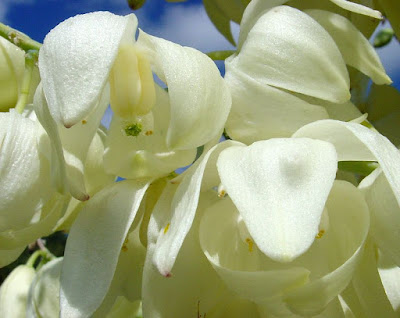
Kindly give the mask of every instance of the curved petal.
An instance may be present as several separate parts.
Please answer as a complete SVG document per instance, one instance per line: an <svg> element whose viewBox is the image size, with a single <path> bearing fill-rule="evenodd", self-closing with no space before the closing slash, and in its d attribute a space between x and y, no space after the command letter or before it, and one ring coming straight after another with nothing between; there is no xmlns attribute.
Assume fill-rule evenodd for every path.
<svg viewBox="0 0 400 318"><path fill-rule="evenodd" d="M318 233L318 228L325 203L335 178L337 167L337 157L334 148L328 143L304 138L298 141L294 139L273 139L257 142L246 148L231 147L222 152L219 157L217 165L222 184L226 187L227 192L236 206L255 242L261 251L273 259L280 262L289 262L304 253L310 247Z"/></svg>
<svg viewBox="0 0 400 318"><path fill-rule="evenodd" d="M24 51L6 39L2 37L0 39L0 110L3 112L16 105L24 71L25 59L25 55Z"/></svg>
<svg viewBox="0 0 400 318"><path fill-rule="evenodd" d="M118 260L119 255L124 241L138 209L143 196L148 186L146 182L121 181L105 188L94 196L86 205L72 226L66 247L62 272L60 297L61 317L88 317L95 311L102 302L110 286Z"/></svg>
<svg viewBox="0 0 400 318"><path fill-rule="evenodd" d="M48 143L48 138L38 123L24 117L13 110L8 113L0 113L0 190L1 194L0 198L0 232L13 229L16 230L27 226L31 221L34 216L54 193L50 179L50 164L46 157L41 151L46 147L41 145Z"/></svg>
<svg viewBox="0 0 400 318"><path fill-rule="evenodd" d="M155 72L167 85L171 108L170 123L167 133L167 147L173 149L191 149L203 145L222 131L231 106L231 98L227 87L213 61L204 54L192 48L184 47L162 39L151 36L141 31L137 42L148 54Z"/></svg>
<svg viewBox="0 0 400 318"><path fill-rule="evenodd" d="M269 10L260 17L249 32L239 52L229 58L225 62L227 73L232 69L236 68L238 72L246 74L263 85L269 85L337 103L343 103L350 99L349 84L349 78L346 67L340 52L335 43L327 31L308 15L296 9L285 6L280 6Z"/></svg>
<svg viewBox="0 0 400 318"><path fill-rule="evenodd" d="M329 141L334 144L338 155L339 161L378 161L392 189L398 203L400 204L400 151L385 137L361 125L353 123L347 123L339 121L325 120L309 124L298 130L293 136L296 137L306 137Z"/></svg>
<svg viewBox="0 0 400 318"><path fill-rule="evenodd" d="M173 317L201 317L205 314L208 317L213 308L223 303L227 295L226 288L215 272L212 268L200 249L198 238L198 222L199 218L196 219L185 240L182 245L179 255L177 255L173 274L168 278L161 276L159 272L153 263L155 243L160 233L164 230L165 224L171 214L169 210L175 185L169 185L170 193L159 200L155 211L151 216L149 224L149 244L144 268L143 279L143 311L144 317L160 318ZM200 200L200 204L208 204L210 199L212 201L217 195L213 192ZM216 317L225 317L217 314Z"/></svg>
<svg viewBox="0 0 400 318"><path fill-rule="evenodd" d="M370 77L376 84L391 84L392 82L386 73L378 56L375 50L369 42L355 26L346 18L340 15L326 11L320 10L307 10L306 13L308 14L327 30L334 40L339 48L346 63L347 64L359 70Z"/></svg>
<svg viewBox="0 0 400 318"><path fill-rule="evenodd" d="M363 191L370 210L371 218L371 234L378 246L393 259L398 266L400 265L400 245L399 247L400 234L398 230L400 226L400 207L395 195L389 183L381 169L376 169L376 170L360 182L359 188Z"/></svg>
<svg viewBox="0 0 400 318"><path fill-rule="evenodd" d="M55 225L59 219L64 213L67 206L66 204L69 197L55 193L52 198L47 201L40 211L40 220L21 228L15 229L10 229L0 232L0 249L16 249L22 246L26 246L40 237L50 235L54 230Z"/></svg>
<svg viewBox="0 0 400 318"><path fill-rule="evenodd" d="M228 141L216 145L195 162L185 176L175 192L169 208L172 212L172 216L165 224L165 230L160 231L155 248L153 259L154 263L162 275L167 276L169 275L183 242L193 223L198 205L202 181L205 169L211 156L217 157L222 150L232 145L232 142Z"/></svg>
<svg viewBox="0 0 400 318"><path fill-rule="evenodd" d="M63 258L57 258L45 264L37 273L30 287L27 304L27 318L44 318L59 317L59 300L60 278Z"/></svg>
<svg viewBox="0 0 400 318"><path fill-rule="evenodd" d="M109 12L94 12L88 14L78 15L68 19L58 25L46 36L39 55L40 73L46 98L48 102L51 115L57 122L65 126L70 127L86 117L96 105L102 91L108 78L109 73L117 54L121 42L133 42L138 20L133 14L123 17L115 15Z"/></svg>
<svg viewBox="0 0 400 318"><path fill-rule="evenodd" d="M298 129L308 123L322 119L329 118L328 112L323 108L317 105L313 105L287 92L268 85L263 85L250 77L234 68L230 69L225 76L225 80L231 92L232 98L232 108L226 124L226 129L229 136L236 140L249 144L255 141L267 139L275 137L289 137Z"/></svg>
<svg viewBox="0 0 400 318"><path fill-rule="evenodd" d="M279 295L286 290L300 286L308 282L310 272L306 268L296 267L287 268L283 266L272 270L263 270L262 261L263 256L256 247L248 244L250 238L244 237L241 232L239 222L240 217L236 208L230 199L226 197L206 209L202 218L199 230L200 242L203 251L214 268L229 289L242 298L261 303L266 299Z"/></svg>
<svg viewBox="0 0 400 318"><path fill-rule="evenodd" d="M25 246L24 246L14 249L0 250L0 268L6 266L16 260L21 254L25 249Z"/></svg>
<svg viewBox="0 0 400 318"><path fill-rule="evenodd" d="M154 126L152 130L142 131L136 136L127 135L125 131L128 126L133 124L124 120L117 116L113 117L106 141L106 150L104 156L104 162L106 170L121 177L130 179L144 177L153 177L155 178L167 175L180 167L186 166L190 164L194 161L196 154L196 148L185 150L170 150L167 146L167 134L170 116L170 108L168 94L161 87L156 86L156 103L153 109L154 122Z"/></svg>
<svg viewBox="0 0 400 318"><path fill-rule="evenodd" d="M2 284L0 290L0 317L14 318L25 317L29 287L34 278L35 274L35 268L25 265L20 265L13 270Z"/></svg>
<svg viewBox="0 0 400 318"><path fill-rule="evenodd" d="M334 3L338 6L346 10L360 14L369 16L377 19L381 19L383 18L382 14L378 11L367 7L363 5L346 0L329 0Z"/></svg>
<svg viewBox="0 0 400 318"><path fill-rule="evenodd" d="M327 207L329 218L329 227L323 237L318 239L308 253L304 254L304 258L297 260L304 266L311 269L315 275L310 283L288 292L284 297L285 304L295 313L304 316L312 316L320 312L340 293L344 290L356 273L358 264L362 258L364 246L369 228L369 219L368 206L359 190L346 181L335 181L327 202ZM328 272L317 273L321 268ZM296 265L297 261L292 265Z"/></svg>

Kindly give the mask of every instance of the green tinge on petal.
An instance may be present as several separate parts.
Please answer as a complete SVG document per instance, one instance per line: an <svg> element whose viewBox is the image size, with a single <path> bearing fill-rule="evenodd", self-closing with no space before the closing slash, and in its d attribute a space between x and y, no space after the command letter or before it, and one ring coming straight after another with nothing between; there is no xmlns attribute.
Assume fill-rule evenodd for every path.
<svg viewBox="0 0 400 318"><path fill-rule="evenodd" d="M274 260L281 262L289 262L306 252L313 242L318 232L318 228L325 203L335 178L337 167L337 157L334 148L328 143L304 138L298 141L294 139L273 139L257 142L246 148L238 147L232 147L223 151L219 157L217 165L222 184L226 187L227 192L238 209L250 233L260 250Z"/></svg>
<svg viewBox="0 0 400 318"><path fill-rule="evenodd" d="M24 265L20 265L13 270L2 284L0 290L0 317L15 318L25 317L27 302L28 293L30 285L35 275L35 269L29 266Z"/></svg>
<svg viewBox="0 0 400 318"><path fill-rule="evenodd" d="M154 71L167 85L171 108L170 122L167 133L167 148L183 150L195 148L204 144L215 137L223 128L231 106L231 99L229 91L214 62L204 54L192 48L184 47L162 39L151 36L141 31L137 44L141 46L151 60Z"/></svg>
<svg viewBox="0 0 400 318"><path fill-rule="evenodd" d="M124 241L131 225L134 220L142 198L148 186L148 182L140 181L121 181L105 188L88 201L71 228L65 252L61 281L60 301L61 305L61 317L73 317L90 316L101 304L110 286Z"/></svg>
<svg viewBox="0 0 400 318"><path fill-rule="evenodd" d="M227 73L234 69L251 77L262 85L268 85L338 103L343 103L350 99L349 84L349 78L346 67L340 52L333 40L326 30L308 15L296 9L285 6L280 6L263 13L251 29L236 56L229 58L226 62Z"/></svg>
<svg viewBox="0 0 400 318"><path fill-rule="evenodd" d="M64 21L57 26L46 36L39 55L40 72L44 93L48 102L51 115L59 124L70 127L86 118L96 106L107 80L117 54L120 42L133 43L135 31L137 26L137 18L132 14L124 17L115 15L109 12L94 12L88 14L78 15Z"/></svg>
<svg viewBox="0 0 400 318"><path fill-rule="evenodd" d="M390 84L392 82L386 73L378 56L375 50L369 42L355 26L348 20L340 15L326 11L318 10L307 10L306 13L308 14L327 30L332 37L341 52L346 64L352 66L369 76L376 84Z"/></svg>
<svg viewBox="0 0 400 318"><path fill-rule="evenodd" d="M10 229L6 231L0 232L0 249L16 249L21 246L25 246L29 244L42 236L46 236L52 233L57 222L65 211L68 197L55 193L51 199L43 206L41 212L41 219L35 223L30 224L22 228L16 230Z"/></svg>
<svg viewBox="0 0 400 318"><path fill-rule="evenodd" d="M6 111L10 108L15 107L16 105L24 71L25 59L25 55L24 51L3 37L0 37L0 107L0 111Z"/></svg>
<svg viewBox="0 0 400 318"><path fill-rule="evenodd" d="M6 266L16 260L25 249L25 246L24 246L13 249L0 250L0 268Z"/></svg>

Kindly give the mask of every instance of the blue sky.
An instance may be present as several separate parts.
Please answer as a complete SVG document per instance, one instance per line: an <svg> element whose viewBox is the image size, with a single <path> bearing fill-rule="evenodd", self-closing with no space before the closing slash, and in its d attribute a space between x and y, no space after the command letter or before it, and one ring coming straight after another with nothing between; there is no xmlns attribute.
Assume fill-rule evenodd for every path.
<svg viewBox="0 0 400 318"><path fill-rule="evenodd" d="M180 44L194 47L205 52L215 50L234 49L219 33L209 20L203 8L201 0L189 0L183 3L169 3L164 0L147 0L143 8L136 11L139 21L139 27L148 33L168 39ZM107 10L119 14L127 14L132 12L124 0L0 0L0 21L24 32L36 40L42 42L46 34L56 25L67 18L77 14L101 10ZM400 88L400 46L396 40L383 49L378 49L378 53L381 57L386 69L398 88ZM238 25L233 25L233 33L237 35L239 30Z"/></svg>

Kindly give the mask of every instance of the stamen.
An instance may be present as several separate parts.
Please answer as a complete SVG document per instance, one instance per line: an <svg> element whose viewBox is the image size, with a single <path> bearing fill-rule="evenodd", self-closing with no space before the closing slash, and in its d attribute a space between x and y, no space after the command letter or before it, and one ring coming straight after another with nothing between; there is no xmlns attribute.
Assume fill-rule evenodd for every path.
<svg viewBox="0 0 400 318"><path fill-rule="evenodd" d="M170 223L168 223L164 229L164 233L165 235L168 231L170 226Z"/></svg>
<svg viewBox="0 0 400 318"><path fill-rule="evenodd" d="M248 238L245 239L247 240L245 240L248 245L249 252L252 252L253 251L253 247L254 243L252 239Z"/></svg>

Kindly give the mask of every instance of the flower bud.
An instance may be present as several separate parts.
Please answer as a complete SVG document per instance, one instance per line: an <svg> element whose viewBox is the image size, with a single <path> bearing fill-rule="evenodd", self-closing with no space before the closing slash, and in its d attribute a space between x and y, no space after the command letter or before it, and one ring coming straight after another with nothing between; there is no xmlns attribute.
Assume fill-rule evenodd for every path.
<svg viewBox="0 0 400 318"><path fill-rule="evenodd" d="M15 268L3 283L0 289L0 317L8 317L10 318L25 317L26 308L28 291L29 291L30 285L34 278L35 274L35 270L33 267L25 265L20 265Z"/></svg>

